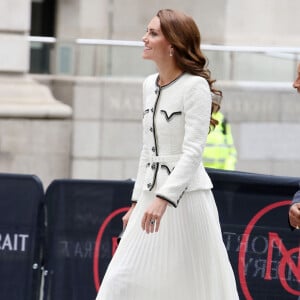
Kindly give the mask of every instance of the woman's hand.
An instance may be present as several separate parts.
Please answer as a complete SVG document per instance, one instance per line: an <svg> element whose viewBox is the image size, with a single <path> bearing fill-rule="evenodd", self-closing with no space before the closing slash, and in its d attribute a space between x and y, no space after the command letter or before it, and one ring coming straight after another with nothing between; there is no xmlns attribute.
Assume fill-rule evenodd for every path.
<svg viewBox="0 0 300 300"><path fill-rule="evenodd" d="M131 207L130 208L122 218L123 225L123 229L127 226L129 219L134 208L136 204L137 203L132 203Z"/></svg>
<svg viewBox="0 0 300 300"><path fill-rule="evenodd" d="M141 225L143 230L144 230L148 233L158 232L160 224L161 219L163 215L164 214L168 204L167 201L162 199L163 198L156 197L152 203L149 206L143 216Z"/></svg>

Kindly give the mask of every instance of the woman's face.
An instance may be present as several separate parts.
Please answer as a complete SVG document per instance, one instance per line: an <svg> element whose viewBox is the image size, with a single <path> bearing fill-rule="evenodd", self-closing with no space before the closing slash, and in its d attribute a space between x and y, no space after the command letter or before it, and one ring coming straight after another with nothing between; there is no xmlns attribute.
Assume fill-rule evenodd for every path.
<svg viewBox="0 0 300 300"><path fill-rule="evenodd" d="M297 77L294 82L293 85L293 87L297 89L298 93L300 93L300 63L298 64L297 73Z"/></svg>
<svg viewBox="0 0 300 300"><path fill-rule="evenodd" d="M150 22L148 25L146 33L143 37L142 39L145 45L143 52L143 58L146 59L152 60L157 63L164 62L166 61L166 59L170 58L170 54L171 44L167 41L162 32L160 28L160 21L159 19L156 15Z"/></svg>

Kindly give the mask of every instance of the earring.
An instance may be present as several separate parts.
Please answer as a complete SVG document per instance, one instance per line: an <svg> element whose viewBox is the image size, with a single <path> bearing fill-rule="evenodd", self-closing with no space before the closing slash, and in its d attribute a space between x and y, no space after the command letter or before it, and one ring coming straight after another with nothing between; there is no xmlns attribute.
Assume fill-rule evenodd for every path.
<svg viewBox="0 0 300 300"><path fill-rule="evenodd" d="M169 56L172 57L173 55L173 49L171 48L169 52Z"/></svg>

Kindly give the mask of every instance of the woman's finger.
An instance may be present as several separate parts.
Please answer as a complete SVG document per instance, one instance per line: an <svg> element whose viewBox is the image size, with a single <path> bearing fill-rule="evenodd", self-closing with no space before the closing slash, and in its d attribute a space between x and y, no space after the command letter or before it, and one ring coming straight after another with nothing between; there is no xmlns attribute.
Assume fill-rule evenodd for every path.
<svg viewBox="0 0 300 300"><path fill-rule="evenodd" d="M143 230L146 230L146 226L147 214L145 213L142 219L141 224Z"/></svg>
<svg viewBox="0 0 300 300"><path fill-rule="evenodd" d="M150 217L149 220L149 232L152 233L153 233L155 228L156 222L156 221L154 217Z"/></svg>
<svg viewBox="0 0 300 300"><path fill-rule="evenodd" d="M147 233L153 232L152 231L153 227L154 223L153 225L153 220L151 215L147 215L146 219L145 220L145 229Z"/></svg>
<svg viewBox="0 0 300 300"><path fill-rule="evenodd" d="M147 233L151 233L154 232L155 224L155 219L151 214L145 213L142 219L142 225L143 231L144 229Z"/></svg>
<svg viewBox="0 0 300 300"><path fill-rule="evenodd" d="M158 232L160 225L160 218L158 218L157 217L156 222L155 226L156 224L155 228L155 232Z"/></svg>

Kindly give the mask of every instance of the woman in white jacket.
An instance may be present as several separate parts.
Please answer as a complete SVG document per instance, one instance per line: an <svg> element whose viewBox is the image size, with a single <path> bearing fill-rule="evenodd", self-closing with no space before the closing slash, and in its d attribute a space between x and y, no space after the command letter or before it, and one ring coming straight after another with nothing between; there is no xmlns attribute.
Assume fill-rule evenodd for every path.
<svg viewBox="0 0 300 300"><path fill-rule="evenodd" d="M153 60L158 68L158 73L150 76L144 81L143 90L143 144L136 181L132 196L132 206L123 219L125 232L117 250L108 268L96 300L234 300L238 298L234 276L222 238L217 209L211 190L212 184L202 164L202 154L209 128L216 123L211 117L211 113L220 107L212 102L211 94L222 94L212 87L213 81L206 66L207 62L200 48L200 33L193 19L181 12L165 9L159 11L149 24L143 39L144 45L143 58Z"/></svg>

